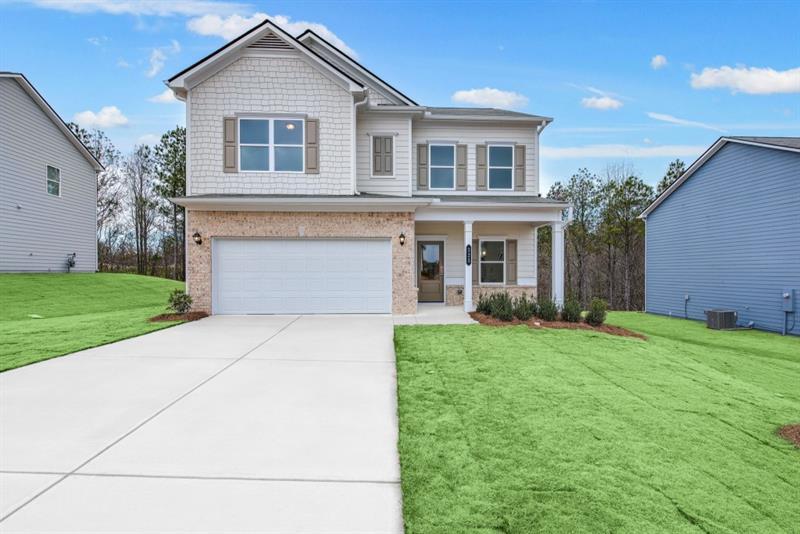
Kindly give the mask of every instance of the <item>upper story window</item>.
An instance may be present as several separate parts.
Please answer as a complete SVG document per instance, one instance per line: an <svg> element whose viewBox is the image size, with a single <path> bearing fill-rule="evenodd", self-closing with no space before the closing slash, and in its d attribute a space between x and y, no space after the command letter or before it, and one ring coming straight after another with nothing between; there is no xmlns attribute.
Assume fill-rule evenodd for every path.
<svg viewBox="0 0 800 534"><path fill-rule="evenodd" d="M46 170L46 189L49 194L56 196L60 196L60 169L49 165L47 165Z"/></svg>
<svg viewBox="0 0 800 534"><path fill-rule="evenodd" d="M505 240L480 240L480 256L479 260L480 272L480 284L505 284Z"/></svg>
<svg viewBox="0 0 800 534"><path fill-rule="evenodd" d="M393 140L393 136L372 136L372 176L377 177L390 177L394 176Z"/></svg>
<svg viewBox="0 0 800 534"><path fill-rule="evenodd" d="M513 189L514 152L514 147L509 145L489 145L488 150L488 188L496 190L509 190Z"/></svg>
<svg viewBox="0 0 800 534"><path fill-rule="evenodd" d="M455 145L441 145L431 144L429 147L429 177L430 189L455 189Z"/></svg>
<svg viewBox="0 0 800 534"><path fill-rule="evenodd" d="M304 150L304 123L303 119L257 118L239 118L239 152L240 171L277 172L303 172L305 155Z"/></svg>

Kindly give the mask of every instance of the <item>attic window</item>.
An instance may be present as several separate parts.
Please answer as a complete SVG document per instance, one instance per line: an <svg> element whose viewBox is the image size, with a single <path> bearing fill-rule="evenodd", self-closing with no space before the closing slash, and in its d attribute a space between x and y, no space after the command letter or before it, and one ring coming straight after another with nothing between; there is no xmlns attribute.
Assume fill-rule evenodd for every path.
<svg viewBox="0 0 800 534"><path fill-rule="evenodd" d="M273 33L268 33L249 45L248 48L253 49L274 49L291 50L293 47L277 36Z"/></svg>

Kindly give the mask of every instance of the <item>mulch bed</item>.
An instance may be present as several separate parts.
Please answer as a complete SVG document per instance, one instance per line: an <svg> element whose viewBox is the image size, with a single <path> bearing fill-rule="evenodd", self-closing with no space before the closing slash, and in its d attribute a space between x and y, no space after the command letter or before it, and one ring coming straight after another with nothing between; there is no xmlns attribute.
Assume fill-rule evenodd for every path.
<svg viewBox="0 0 800 534"><path fill-rule="evenodd" d="M791 424L781 427L778 431L778 435L792 442L796 447L800 448L800 424Z"/></svg>
<svg viewBox="0 0 800 534"><path fill-rule="evenodd" d="M190 312L183 314L179 314L175 313L158 315L150 318L148 322L159 322L182 321L193 321L208 317L208 313L204 312Z"/></svg>
<svg viewBox="0 0 800 534"><path fill-rule="evenodd" d="M648 338L642 334L620 327L606 324L596 327L583 322L578 323L574 323L562 321L544 321L537 318L533 318L527 321L522 321L515 318L511 321L502 321L487 315L472 311L469 315L475 320L484 325L494 326L526 325L533 328L573 329L588 330L626 337L631 337L645 340Z"/></svg>

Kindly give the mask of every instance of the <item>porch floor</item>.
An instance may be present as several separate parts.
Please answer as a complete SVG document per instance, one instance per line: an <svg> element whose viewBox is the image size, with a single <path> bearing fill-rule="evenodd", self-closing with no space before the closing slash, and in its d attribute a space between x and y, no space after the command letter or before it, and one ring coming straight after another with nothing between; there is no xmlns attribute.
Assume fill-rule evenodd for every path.
<svg viewBox="0 0 800 534"><path fill-rule="evenodd" d="M418 303L417 309L417 313L413 315L393 315L394 325L415 324L470 324L476 322L464 311L463 306L447 306L441 303Z"/></svg>

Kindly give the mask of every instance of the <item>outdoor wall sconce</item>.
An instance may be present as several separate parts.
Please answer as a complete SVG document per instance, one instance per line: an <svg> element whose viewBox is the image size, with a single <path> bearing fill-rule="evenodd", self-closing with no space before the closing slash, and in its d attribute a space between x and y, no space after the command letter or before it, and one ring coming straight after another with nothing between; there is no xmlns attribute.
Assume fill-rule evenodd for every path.
<svg viewBox="0 0 800 534"><path fill-rule="evenodd" d="M406 239L406 237L404 233L401 233L399 237L399 241L401 246L404 246Z"/></svg>
<svg viewBox="0 0 800 534"><path fill-rule="evenodd" d="M195 232L192 237L195 244L200 245L202 244L202 238L199 232Z"/></svg>

